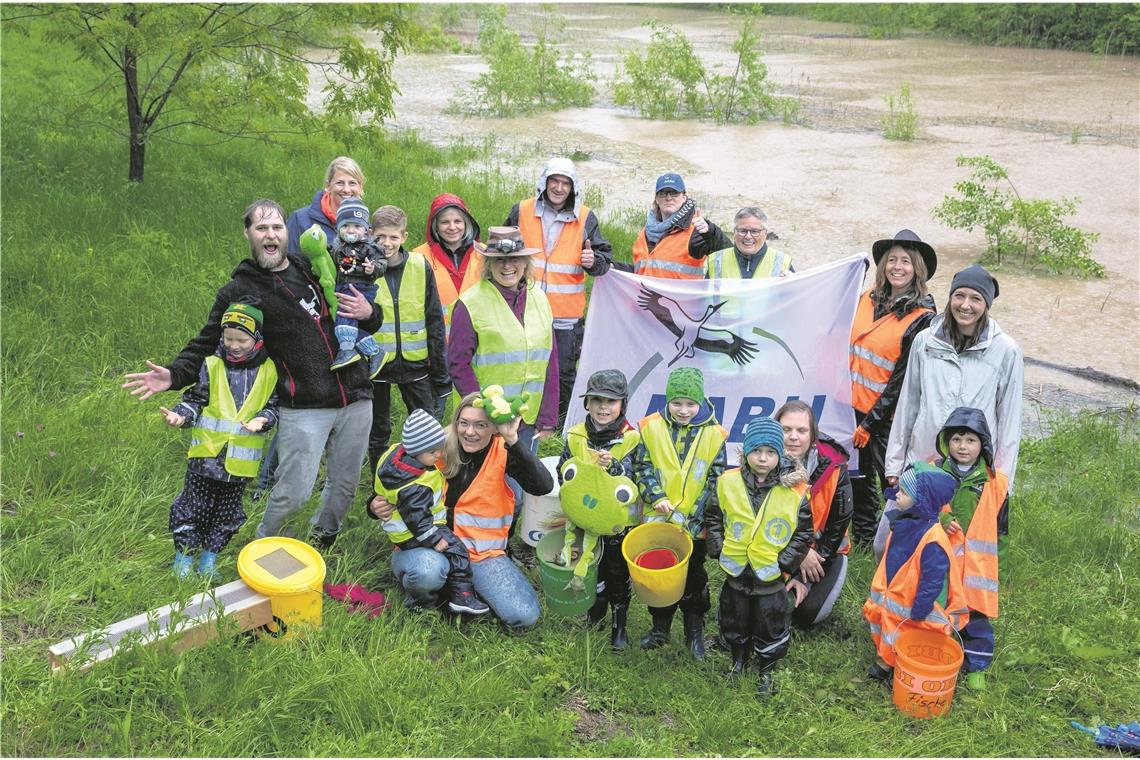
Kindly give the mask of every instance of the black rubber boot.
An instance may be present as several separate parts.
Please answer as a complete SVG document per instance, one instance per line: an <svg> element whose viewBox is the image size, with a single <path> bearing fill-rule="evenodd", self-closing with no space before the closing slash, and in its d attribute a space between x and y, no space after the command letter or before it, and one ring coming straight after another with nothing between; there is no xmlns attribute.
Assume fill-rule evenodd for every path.
<svg viewBox="0 0 1140 760"><path fill-rule="evenodd" d="M604 621L608 607L608 601L599 597L587 612L587 622L591 628L596 628Z"/></svg>
<svg viewBox="0 0 1140 760"><path fill-rule="evenodd" d="M683 623L686 643L694 659L701 660L705 659L705 648L703 638L703 615L695 613L685 613Z"/></svg>
<svg viewBox="0 0 1140 760"><path fill-rule="evenodd" d="M642 649L649 650L657 648L668 643L674 610L670 608L651 608L652 624L650 631L641 639L640 645Z"/></svg>
<svg viewBox="0 0 1140 760"><path fill-rule="evenodd" d="M626 625L628 610L628 604L613 604L612 610L611 645L614 650L621 651L627 647L628 641L626 629Z"/></svg>
<svg viewBox="0 0 1140 760"><path fill-rule="evenodd" d="M732 644L730 647L733 660L729 675L733 677L739 676L744 672L747 662L750 646L747 644Z"/></svg>

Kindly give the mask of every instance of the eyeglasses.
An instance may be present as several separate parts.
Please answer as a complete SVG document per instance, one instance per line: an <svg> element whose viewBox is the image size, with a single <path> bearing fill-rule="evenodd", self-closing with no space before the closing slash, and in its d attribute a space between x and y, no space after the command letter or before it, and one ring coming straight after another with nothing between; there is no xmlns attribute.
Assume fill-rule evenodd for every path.
<svg viewBox="0 0 1140 760"><path fill-rule="evenodd" d="M678 191L671 189L664 189L655 193L657 197L668 198L678 197L681 193Z"/></svg>
<svg viewBox="0 0 1140 760"><path fill-rule="evenodd" d="M524 244L522 240L499 239L493 242L488 242L485 248L503 253L511 253L524 249Z"/></svg>
<svg viewBox="0 0 1140 760"><path fill-rule="evenodd" d="M757 229L735 228L734 232L742 237L749 237L756 238L769 232L765 229Z"/></svg>

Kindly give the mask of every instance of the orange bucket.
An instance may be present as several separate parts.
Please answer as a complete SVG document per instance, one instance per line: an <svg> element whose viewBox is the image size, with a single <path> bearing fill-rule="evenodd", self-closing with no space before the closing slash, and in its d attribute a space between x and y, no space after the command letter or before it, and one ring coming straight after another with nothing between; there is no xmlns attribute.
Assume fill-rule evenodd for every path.
<svg viewBox="0 0 1140 760"><path fill-rule="evenodd" d="M958 674L963 661L963 650L956 640L940 632L917 628L911 628L899 633L895 643L896 663L893 680L893 702L903 712L916 718L927 719L944 715L949 711L956 686Z"/></svg>

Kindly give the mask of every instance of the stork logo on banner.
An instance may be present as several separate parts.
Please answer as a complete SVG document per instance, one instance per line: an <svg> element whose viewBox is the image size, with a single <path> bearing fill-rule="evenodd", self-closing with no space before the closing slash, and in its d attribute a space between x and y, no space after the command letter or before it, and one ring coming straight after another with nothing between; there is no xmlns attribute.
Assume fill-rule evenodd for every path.
<svg viewBox="0 0 1140 760"><path fill-rule="evenodd" d="M638 300L639 307L648 311L677 338L674 343L678 353L666 364L671 366L682 358L694 358L696 350L726 354L738 365L743 366L750 362L757 352L757 345L726 329L706 327L706 322L728 302L722 301L707 306L702 316L698 318L691 317L677 301L647 288L642 284Z"/></svg>

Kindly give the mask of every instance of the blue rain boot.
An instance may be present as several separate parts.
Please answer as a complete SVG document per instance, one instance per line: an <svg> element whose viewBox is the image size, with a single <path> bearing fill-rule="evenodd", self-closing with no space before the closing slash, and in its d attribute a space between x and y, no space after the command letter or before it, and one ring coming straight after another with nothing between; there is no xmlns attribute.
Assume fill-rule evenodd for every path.
<svg viewBox="0 0 1140 760"><path fill-rule="evenodd" d="M180 579L184 578L190 574L193 564L193 557L180 551L176 551L173 564L174 575Z"/></svg>
<svg viewBox="0 0 1140 760"><path fill-rule="evenodd" d="M372 335L366 335L356 343L356 350L362 355L368 358L369 364L369 379L372 380L379 374L383 366L386 355L386 351L380 347Z"/></svg>
<svg viewBox="0 0 1140 760"><path fill-rule="evenodd" d="M334 330L339 349L337 354L329 370L335 371L347 366L359 360L360 356L354 348L357 336L357 328L350 325L337 325Z"/></svg>
<svg viewBox="0 0 1140 760"><path fill-rule="evenodd" d="M212 581L217 579L221 576L216 569L217 557L217 553L210 551L203 551L200 558L197 570L200 575L205 576Z"/></svg>

